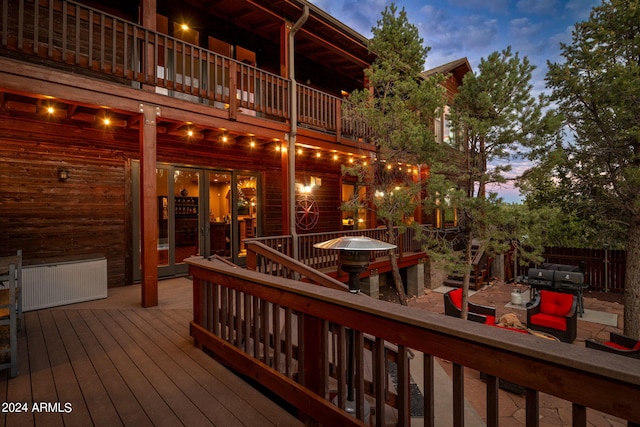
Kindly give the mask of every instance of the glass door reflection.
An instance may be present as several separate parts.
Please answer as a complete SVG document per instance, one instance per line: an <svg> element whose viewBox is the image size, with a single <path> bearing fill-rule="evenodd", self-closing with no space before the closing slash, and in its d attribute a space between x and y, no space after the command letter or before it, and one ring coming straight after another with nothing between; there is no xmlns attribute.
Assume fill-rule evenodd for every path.
<svg viewBox="0 0 640 427"><path fill-rule="evenodd" d="M246 249L244 243L245 239L257 236L258 188L258 176L251 174L236 174L235 185L236 190L233 201L234 205L233 213L236 232L234 238L235 262L241 264L246 263Z"/></svg>
<svg viewBox="0 0 640 427"><path fill-rule="evenodd" d="M176 168L174 171L173 181L174 209L174 240L175 244L174 265L184 264L184 259L199 254L199 212L200 208L199 203L200 176L201 172L197 170L182 168ZM187 268L185 264L182 269L177 269L175 273L180 273L183 268L186 272Z"/></svg>
<svg viewBox="0 0 640 427"><path fill-rule="evenodd" d="M227 172L208 171L209 226L209 242L208 255L216 255L226 257L231 257L231 212L230 208L231 204L231 174Z"/></svg>

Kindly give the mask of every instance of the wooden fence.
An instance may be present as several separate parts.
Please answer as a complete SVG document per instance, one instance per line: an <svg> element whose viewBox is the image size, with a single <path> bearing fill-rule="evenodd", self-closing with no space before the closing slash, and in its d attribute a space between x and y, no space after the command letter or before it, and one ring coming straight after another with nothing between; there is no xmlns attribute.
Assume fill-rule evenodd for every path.
<svg viewBox="0 0 640 427"><path fill-rule="evenodd" d="M585 282L591 291L623 293L624 289L626 260L626 251L622 250L568 248L550 247L545 249L542 255L547 263L552 263L572 265L578 265L583 261L585 265ZM527 276L528 266L518 266L517 276Z"/></svg>

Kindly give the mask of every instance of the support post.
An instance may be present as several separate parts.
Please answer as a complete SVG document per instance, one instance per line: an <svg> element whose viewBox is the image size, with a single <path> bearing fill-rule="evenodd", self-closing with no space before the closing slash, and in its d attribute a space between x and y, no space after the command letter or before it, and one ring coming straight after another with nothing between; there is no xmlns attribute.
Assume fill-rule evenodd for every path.
<svg viewBox="0 0 640 427"><path fill-rule="evenodd" d="M139 135L140 139L140 162L141 168L140 181L140 223L142 284L141 306L146 307L158 306L158 251L157 247L158 239L158 212L156 174L157 143L156 118L159 113L159 107L144 104L140 104L139 111L142 115Z"/></svg>
<svg viewBox="0 0 640 427"><path fill-rule="evenodd" d="M419 262L419 263L413 266L407 267L407 294L411 296L420 296L424 295L425 281L425 265L423 262Z"/></svg>

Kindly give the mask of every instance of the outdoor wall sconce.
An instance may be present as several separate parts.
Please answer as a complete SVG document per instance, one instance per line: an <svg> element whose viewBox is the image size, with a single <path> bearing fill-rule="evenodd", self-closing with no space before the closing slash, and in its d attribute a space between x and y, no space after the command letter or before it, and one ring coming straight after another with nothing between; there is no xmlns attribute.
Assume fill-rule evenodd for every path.
<svg viewBox="0 0 640 427"><path fill-rule="evenodd" d="M68 180L69 176L69 171L63 168L59 168L61 169L58 169L58 177L59 181L64 182Z"/></svg>
<svg viewBox="0 0 640 427"><path fill-rule="evenodd" d="M370 255L371 251L393 250L397 246L391 244L364 236L345 236L314 244L313 248L339 250L339 264L341 269L349 274L349 292L356 294L360 292L360 273L365 271L370 263ZM353 329L349 328L348 333L347 388L347 397L345 407L346 412L355 416L356 412L355 391L354 387L355 341ZM365 420L366 414L370 414L370 408L366 400L364 404ZM333 403L337 404L337 396Z"/></svg>

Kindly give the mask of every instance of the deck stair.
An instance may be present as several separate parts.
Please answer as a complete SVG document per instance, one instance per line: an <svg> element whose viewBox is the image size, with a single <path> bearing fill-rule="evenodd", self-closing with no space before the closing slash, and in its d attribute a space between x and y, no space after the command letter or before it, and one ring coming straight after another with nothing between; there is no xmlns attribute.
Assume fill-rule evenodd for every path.
<svg viewBox="0 0 640 427"><path fill-rule="evenodd" d="M474 241L471 248L472 258L472 269L470 279L469 288L475 290L479 290L483 285L488 283L492 261L482 246L479 242ZM463 287L463 275L451 275L442 283L446 286L455 287Z"/></svg>

